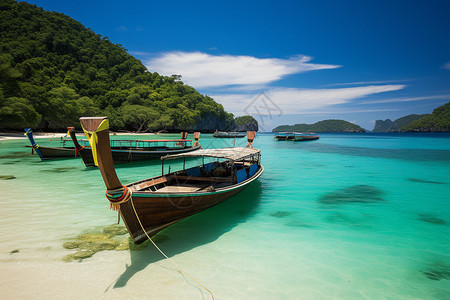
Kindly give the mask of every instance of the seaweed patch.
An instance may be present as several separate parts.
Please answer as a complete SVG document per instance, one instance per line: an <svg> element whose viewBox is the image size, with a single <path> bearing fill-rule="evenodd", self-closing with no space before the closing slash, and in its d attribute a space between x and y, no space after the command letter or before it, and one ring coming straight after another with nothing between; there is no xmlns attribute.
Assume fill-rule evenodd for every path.
<svg viewBox="0 0 450 300"><path fill-rule="evenodd" d="M409 181L422 183L435 184L449 184L445 182L431 181L425 180L414 178L408 178Z"/></svg>
<svg viewBox="0 0 450 300"><path fill-rule="evenodd" d="M278 211L270 213L270 216L278 218L283 218L291 215L295 213L294 211Z"/></svg>
<svg viewBox="0 0 450 300"><path fill-rule="evenodd" d="M66 172L72 169L75 169L75 167L56 167L58 168L48 169L42 170L42 172L50 172L59 173Z"/></svg>
<svg viewBox="0 0 450 300"><path fill-rule="evenodd" d="M385 200L380 196L384 193L379 189L369 185L356 185L346 188L328 193L320 197L318 201L323 204L331 205L336 204L361 203L377 203Z"/></svg>
<svg viewBox="0 0 450 300"><path fill-rule="evenodd" d="M428 279L433 280L439 281L440 280L450 280L450 266L442 262L436 262L428 268L422 271L422 272Z"/></svg>
<svg viewBox="0 0 450 300"><path fill-rule="evenodd" d="M418 215L418 219L424 222L425 222L438 225L446 225L447 223L444 219L440 218L435 215L428 213L423 213Z"/></svg>
<svg viewBox="0 0 450 300"><path fill-rule="evenodd" d="M119 240L116 238L127 233L126 227L113 224L104 228L102 233L90 233L82 234L70 241L63 243L63 248L76 250L76 252L63 257L63 261L69 262L76 260L81 261L81 260L92 256L99 251L108 250L122 251L125 250L135 251L143 249L147 247L147 242L137 245L135 245L130 237ZM164 240L163 236L160 240Z"/></svg>

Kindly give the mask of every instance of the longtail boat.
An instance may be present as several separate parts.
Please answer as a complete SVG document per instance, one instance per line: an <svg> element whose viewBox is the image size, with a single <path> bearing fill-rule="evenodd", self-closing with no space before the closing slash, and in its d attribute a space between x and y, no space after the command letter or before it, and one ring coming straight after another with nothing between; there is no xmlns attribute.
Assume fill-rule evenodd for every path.
<svg viewBox="0 0 450 300"><path fill-rule="evenodd" d="M196 150L201 148L199 141L200 133L195 131L194 135L195 143L187 139L187 132L181 132L181 139L163 140L164 139L154 140L110 140L110 146L114 163L127 163L131 162L158 159L162 156L170 154L178 154ZM76 154L80 154L84 163L88 167L95 166L94 158L90 147L80 145L76 136L74 127L70 127L68 132L75 146Z"/></svg>
<svg viewBox="0 0 450 300"><path fill-rule="evenodd" d="M252 148L252 143L256 132L248 132L248 147L213 149L199 149L191 152L169 155L162 157L162 170L161 175L124 185L120 182L115 171L109 138L108 121L107 117L90 117L88 118L80 118L81 124L90 141L93 154L100 170L107 189L106 196L111 204L111 208L119 211L123 220L134 243L139 244L169 226L185 218L201 212L222 202L243 190L263 173L264 167L260 164L261 158L260 150ZM173 159L184 159L183 169L175 172L164 172L164 162ZM202 164L185 169L186 158L197 158L202 157ZM204 162L206 157L215 161L205 164Z"/></svg>
<svg viewBox="0 0 450 300"><path fill-rule="evenodd" d="M42 160L50 158L69 157L75 157L75 146L68 146L65 144L65 140L61 141L64 143L61 147L53 147L39 146L34 140L32 132L30 128L25 129L25 134L29 140L31 144L25 147L31 147L32 149Z"/></svg>
<svg viewBox="0 0 450 300"><path fill-rule="evenodd" d="M217 131L217 129L213 135L213 137L218 138L241 138L246 136L246 133L242 132L227 132Z"/></svg>
<svg viewBox="0 0 450 300"><path fill-rule="evenodd" d="M280 132L274 136L274 138L280 141L308 141L315 140L319 139L319 135L315 133L297 132Z"/></svg>

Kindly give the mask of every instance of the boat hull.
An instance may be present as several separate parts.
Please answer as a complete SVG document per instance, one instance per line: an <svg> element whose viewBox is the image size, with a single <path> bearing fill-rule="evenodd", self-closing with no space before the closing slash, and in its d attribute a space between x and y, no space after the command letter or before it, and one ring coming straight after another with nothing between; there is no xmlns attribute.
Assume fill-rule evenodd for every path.
<svg viewBox="0 0 450 300"><path fill-rule="evenodd" d="M308 141L315 140L319 139L319 136L294 136L296 137L288 136L275 136L276 139L280 141L287 141L285 140L292 141Z"/></svg>
<svg viewBox="0 0 450 300"><path fill-rule="evenodd" d="M148 237L142 229L143 226L150 237L171 225L185 218L196 214L221 203L243 190L263 173L263 169L262 165L254 176L240 183L221 189L211 192L202 193L178 194L174 193L168 194L146 191L138 192L133 192L132 199L120 205L121 216L135 244L143 243ZM136 212L140 219L138 220L136 216ZM135 214L133 204L136 211ZM139 221L142 223L142 228ZM129 187L134 184L130 184Z"/></svg>
<svg viewBox="0 0 450 300"><path fill-rule="evenodd" d="M39 146L39 148L38 148L42 155L42 159L48 158L69 157L75 157L75 148L73 147L51 147ZM28 145L25 147L32 148L32 146L28 146Z"/></svg>
<svg viewBox="0 0 450 300"><path fill-rule="evenodd" d="M156 159L158 159L162 156L173 154L176 154L193 151L201 148L198 146L194 146L192 147L173 150L156 151L132 150L118 150L112 149L111 152L114 163L126 163ZM86 148L79 151L81 158L82 156L83 161L87 167L95 166L93 158L91 148Z"/></svg>

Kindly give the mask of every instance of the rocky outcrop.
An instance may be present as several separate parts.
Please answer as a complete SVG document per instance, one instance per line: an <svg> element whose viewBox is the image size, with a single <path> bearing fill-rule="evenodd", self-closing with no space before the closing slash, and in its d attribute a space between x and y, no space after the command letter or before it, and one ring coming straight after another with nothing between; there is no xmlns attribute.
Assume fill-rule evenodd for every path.
<svg viewBox="0 0 450 300"><path fill-rule="evenodd" d="M224 131L230 131L234 130L235 124L234 119L228 120L225 118L220 118L214 115L206 115L198 120L191 130L203 132L214 132L215 130Z"/></svg>
<svg viewBox="0 0 450 300"><path fill-rule="evenodd" d="M426 114L422 115L412 114L401 118L394 120L396 121L391 121L390 119L382 120L377 120L374 127L373 132L398 132L402 131L413 122L426 116Z"/></svg>

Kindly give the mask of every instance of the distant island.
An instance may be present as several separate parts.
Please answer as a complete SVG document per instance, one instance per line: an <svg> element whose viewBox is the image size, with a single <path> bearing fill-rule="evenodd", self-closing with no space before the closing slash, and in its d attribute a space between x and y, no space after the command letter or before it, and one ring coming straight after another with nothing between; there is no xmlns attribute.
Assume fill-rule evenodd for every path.
<svg viewBox="0 0 450 300"><path fill-rule="evenodd" d="M46 11L34 5L13 0L2 0L0 4L0 101L0 131L21 130L25 127L46 131L64 131L66 127L75 125L80 128L78 118L82 116L107 115L110 120L110 129L115 130L142 131L168 131L193 130L212 132L216 130L244 130L257 128L257 121L252 118L242 117L235 120L233 114L226 112L221 104L215 102L213 98L201 94L192 87L184 84L181 80L181 75L163 76L155 72L149 72L142 62L129 54L121 45L112 43L108 38L100 35L64 14Z"/></svg>
<svg viewBox="0 0 450 300"><path fill-rule="evenodd" d="M449 102L435 109L434 109L432 114L426 114L420 115L412 114L392 121L389 119L383 120L377 120L374 127L373 132L446 132L450 131L450 102Z"/></svg>
<svg viewBox="0 0 450 300"><path fill-rule="evenodd" d="M347 121L330 119L331 120L325 120L312 124L306 124L284 125L278 126L271 131L274 132L366 132L363 128L357 125Z"/></svg>

